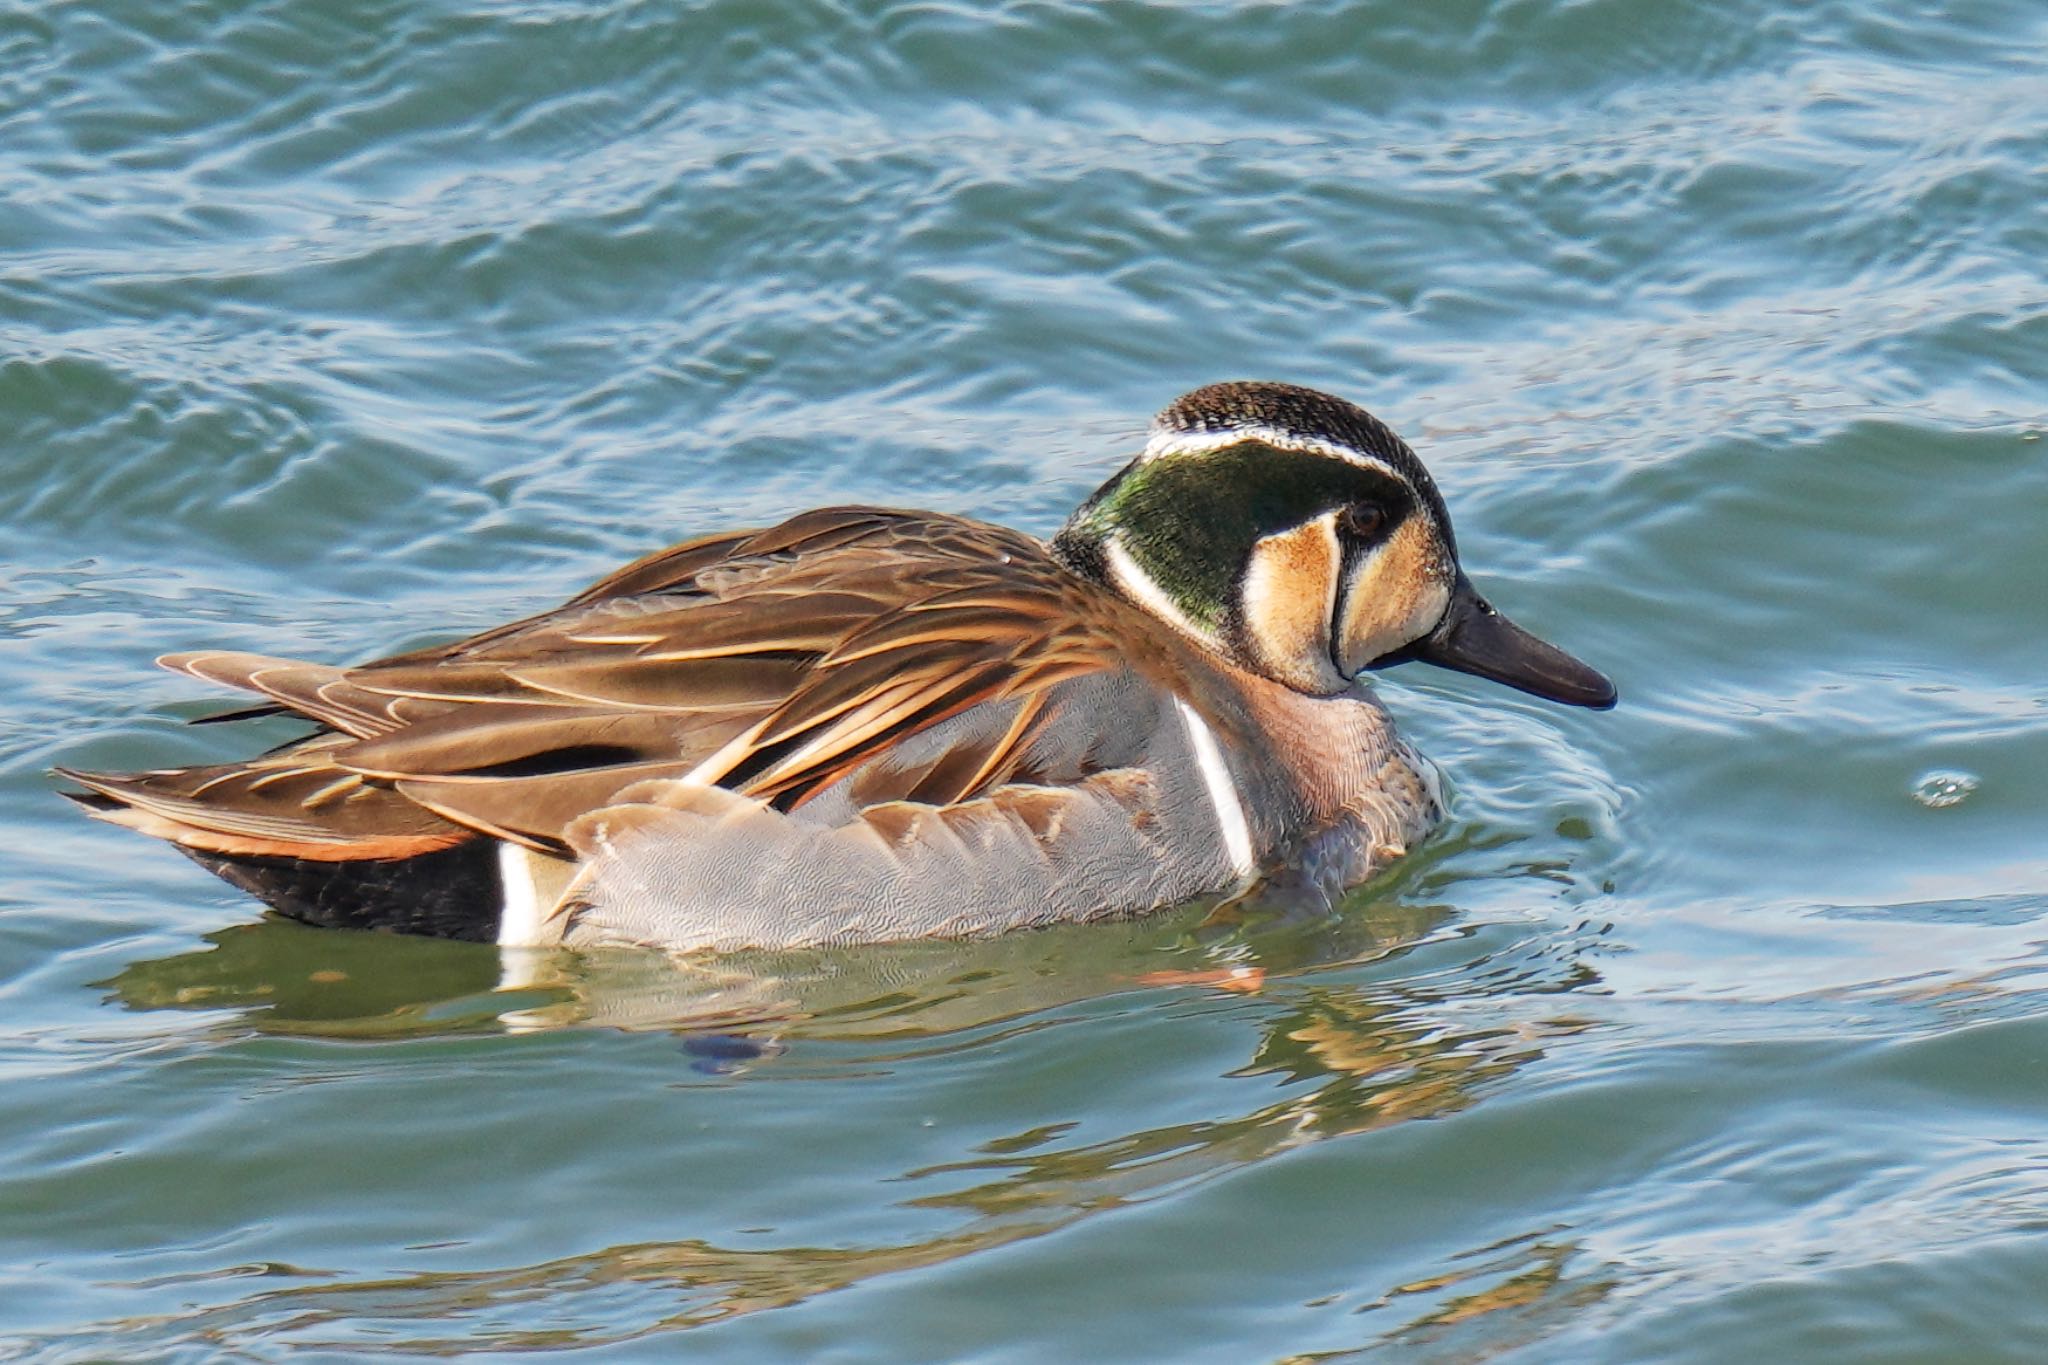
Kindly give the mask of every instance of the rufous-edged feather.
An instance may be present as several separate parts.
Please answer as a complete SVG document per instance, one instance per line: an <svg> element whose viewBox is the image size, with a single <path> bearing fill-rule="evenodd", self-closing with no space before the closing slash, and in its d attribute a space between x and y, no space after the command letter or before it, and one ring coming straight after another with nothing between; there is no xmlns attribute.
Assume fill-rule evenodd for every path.
<svg viewBox="0 0 2048 1365"><path fill-rule="evenodd" d="M330 756L341 736L325 736L243 763L126 774L104 774L59 768L58 773L88 789L92 796L81 799L96 816L202 851L245 856L286 857L317 861L404 858L445 848L472 836L470 828L449 823L396 792L365 782L360 775L335 767Z"/></svg>
<svg viewBox="0 0 2048 1365"><path fill-rule="evenodd" d="M803 805L905 740L982 705L1011 702L992 723L967 732L961 754L925 754L913 772L871 773L865 792L951 801L967 799L1010 774L1047 714L1034 695L1088 671L1121 667L1112 603L1093 598L1033 540L1002 528L940 515L848 508L807 513L766 531L706 537L630 565L559 608L470 638L344 669L221 650L166 656L165 665L206 680L252 691L340 733L321 738L313 771L376 796L374 814L409 806L415 819L378 823L375 839L441 838L457 827L560 853L568 824L648 778L722 784L788 811ZM288 784L262 761L226 767L197 795L141 779L92 789L161 823L152 831L209 849L228 839L319 842L327 813L304 800L320 783ZM368 829L332 836L335 848L370 837Z"/></svg>
<svg viewBox="0 0 2048 1365"><path fill-rule="evenodd" d="M559 842L564 802L540 800L542 773L587 797L609 769L643 778L642 765L672 761L693 778L795 806L912 734L975 706L1120 663L1108 631L1075 607L1075 584L1034 541L1003 529L945 517L854 508L805 514L780 528L679 549L615 576L613 587L654 585L633 600L587 594L556 613L394 665L373 664L345 672L346 683L362 692L414 698L437 712L342 751L336 761L377 780L402 784L444 815L545 846ZM951 769L957 796L996 776L1030 735L1031 712L1004 732L1004 747Z"/></svg>
<svg viewBox="0 0 2048 1365"><path fill-rule="evenodd" d="M162 667L213 683L260 693L294 712L351 735L364 736L390 732L403 722L389 712L389 699L352 686L340 668L229 650L167 654L156 660Z"/></svg>

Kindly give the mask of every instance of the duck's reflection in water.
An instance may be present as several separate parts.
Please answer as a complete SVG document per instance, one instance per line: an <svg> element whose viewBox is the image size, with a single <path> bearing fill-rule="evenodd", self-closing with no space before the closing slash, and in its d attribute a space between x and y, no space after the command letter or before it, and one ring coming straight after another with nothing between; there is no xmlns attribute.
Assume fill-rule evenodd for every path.
<svg viewBox="0 0 2048 1365"><path fill-rule="evenodd" d="M1574 968L1536 956L1515 973L1483 958L1421 984L1386 970L1387 959L1446 931L1450 910L1382 901L1312 925L1221 926L1200 911L1139 922L1045 931L974 944L930 944L677 964L647 953L516 963L530 980L509 990L495 989L501 965L492 951L350 936L272 923L217 933L212 951L132 967L111 984L130 1006L230 1007L234 1027L335 1036L402 1036L432 1031L602 1025L753 1041L760 1052L813 1039L886 1041L891 1065L957 1045L962 1033L1121 991L1241 992L1258 1040L1236 1072L1268 1082L1246 1090L1267 1101L1235 1117L1150 1127L1105 1140L1061 1146L1062 1122L986 1142L959 1160L903 1172L905 1182L953 1187L901 1201L905 1206L958 1212L960 1221L930 1239L853 1248L734 1248L699 1239L636 1243L521 1267L289 1285L186 1314L120 1324L155 1346L199 1337L219 1344L288 1333L298 1345L352 1339L375 1320L389 1350L579 1347L624 1341L794 1303L877 1276L932 1266L1047 1233L1305 1144L1447 1113L1472 1103L1488 1086L1541 1055L1548 1032L1574 1026L1554 1013L1535 1027L1446 1006L1462 993L1572 989ZM696 1050L717 1065L751 1051Z"/></svg>
<svg viewBox="0 0 2048 1365"><path fill-rule="evenodd" d="M1049 928L975 941L931 941L695 958L631 949L584 952L496 948L440 940L318 929L275 918L210 933L207 950L133 964L105 985L129 1008L212 1010L224 1027L273 1033L366 1038L583 1026L690 1033L723 1030L767 1040L782 1034L841 1039L888 1036L933 1038L1137 988L1178 985L1252 992L1273 979L1368 961L1413 945L1442 927L1449 912L1427 906L1383 901L1346 914L1305 919L1275 912L1194 907L1136 920Z"/></svg>

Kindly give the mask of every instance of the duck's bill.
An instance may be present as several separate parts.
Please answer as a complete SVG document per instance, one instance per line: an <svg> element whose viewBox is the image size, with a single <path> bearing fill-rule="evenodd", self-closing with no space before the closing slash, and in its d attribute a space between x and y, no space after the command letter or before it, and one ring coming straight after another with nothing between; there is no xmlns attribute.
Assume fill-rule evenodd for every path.
<svg viewBox="0 0 2048 1365"><path fill-rule="evenodd" d="M1460 573L1449 608L1435 630L1402 653L1400 661L1415 660L1478 676L1557 703L1605 710L1617 704L1617 690L1604 674L1527 632L1491 607Z"/></svg>

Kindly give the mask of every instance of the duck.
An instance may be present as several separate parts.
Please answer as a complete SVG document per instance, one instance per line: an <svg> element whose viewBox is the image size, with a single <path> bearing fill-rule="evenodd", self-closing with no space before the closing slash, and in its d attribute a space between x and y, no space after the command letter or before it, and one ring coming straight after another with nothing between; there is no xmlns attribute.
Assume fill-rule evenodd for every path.
<svg viewBox="0 0 2048 1365"><path fill-rule="evenodd" d="M1228 905L1263 888L1332 897L1402 858L1444 815L1437 771L1401 738L1370 683L1376 671L1415 661L1478 676L1562 705L1606 710L1618 696L1607 676L1517 626L1482 597L1462 569L1444 497L1408 443L1352 401L1289 383L1234 381L1194 389L1158 413L1141 448L1047 540L963 516L857 505L808 510L772 527L707 534L633 561L557 607L453 642L343 667L227 650L166 654L162 666L260 699L214 720L284 713L312 724L311 733L242 762L120 773L57 769L89 814L163 840L282 915L317 925L431 935L524 948L636 945L702 954L982 936L1043 925L1135 916L1205 899Z"/></svg>

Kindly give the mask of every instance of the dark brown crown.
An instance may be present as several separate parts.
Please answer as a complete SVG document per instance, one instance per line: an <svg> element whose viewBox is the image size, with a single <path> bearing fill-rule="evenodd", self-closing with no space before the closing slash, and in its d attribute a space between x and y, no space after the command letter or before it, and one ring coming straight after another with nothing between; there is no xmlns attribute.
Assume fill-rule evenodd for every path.
<svg viewBox="0 0 2048 1365"><path fill-rule="evenodd" d="M1448 545L1454 544L1447 510L1432 478L1416 454L1390 427L1356 404L1324 392L1292 384L1268 381L1230 381L1203 386L1174 400L1152 421L1155 434L1203 434L1262 427L1294 439L1345 447L1380 460L1413 485L1433 515Z"/></svg>

